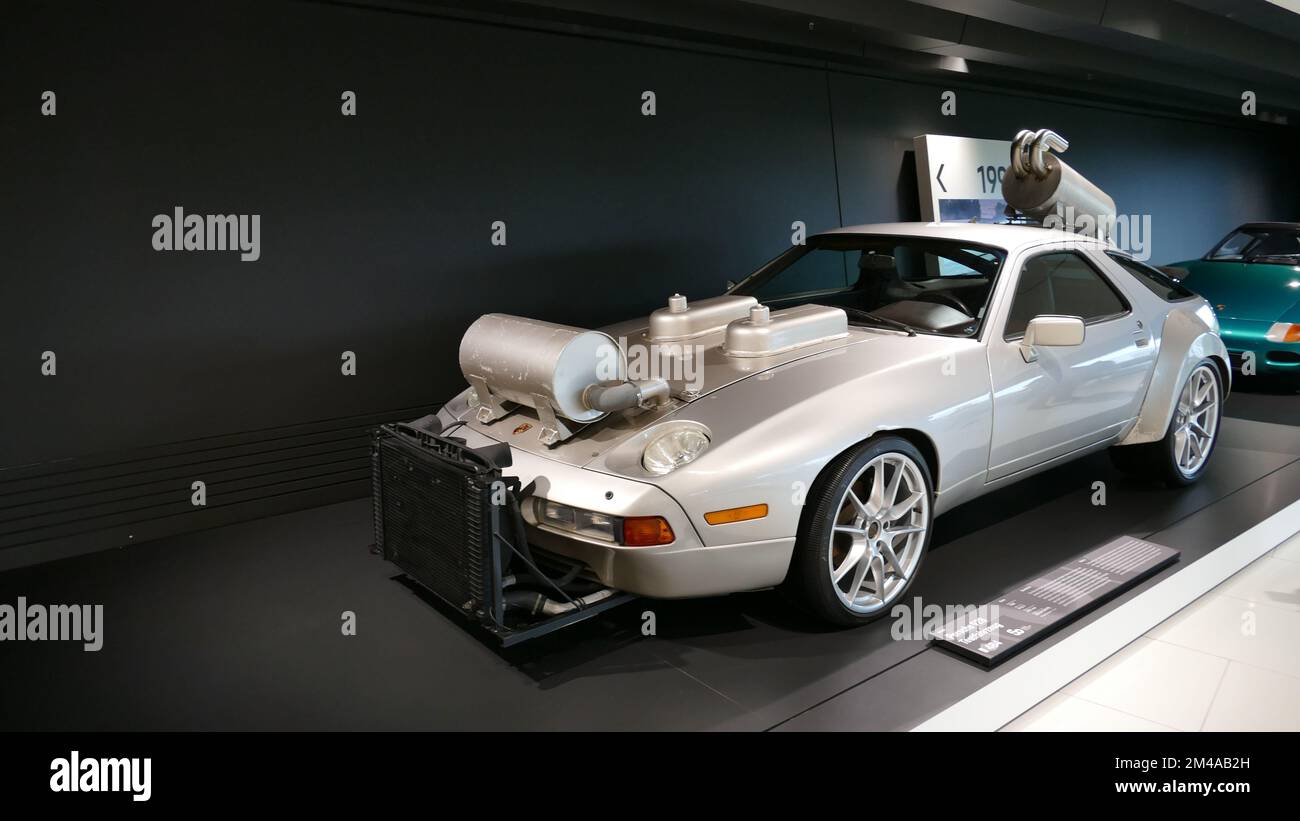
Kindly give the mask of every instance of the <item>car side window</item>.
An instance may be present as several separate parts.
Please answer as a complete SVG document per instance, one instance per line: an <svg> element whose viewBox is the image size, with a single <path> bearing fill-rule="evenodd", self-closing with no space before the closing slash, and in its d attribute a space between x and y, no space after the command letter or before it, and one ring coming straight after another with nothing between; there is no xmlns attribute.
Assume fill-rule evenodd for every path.
<svg viewBox="0 0 1300 821"><path fill-rule="evenodd" d="M1107 252L1109 257L1128 271L1143 285L1155 294L1166 301L1173 302L1191 298L1195 296L1193 292L1163 272L1117 253Z"/></svg>
<svg viewBox="0 0 1300 821"><path fill-rule="evenodd" d="M1078 316L1091 323L1121 315L1129 310L1128 305L1111 284L1089 263L1076 252L1063 251L1042 254L1030 258L1023 263L1004 333L1006 340L1022 336L1030 320L1044 314Z"/></svg>

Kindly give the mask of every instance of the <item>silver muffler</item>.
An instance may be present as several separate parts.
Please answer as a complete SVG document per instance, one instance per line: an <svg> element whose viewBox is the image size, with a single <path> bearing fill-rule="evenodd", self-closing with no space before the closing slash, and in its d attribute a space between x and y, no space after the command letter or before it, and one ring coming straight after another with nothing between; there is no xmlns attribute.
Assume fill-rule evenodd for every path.
<svg viewBox="0 0 1300 821"><path fill-rule="evenodd" d="M667 401L669 389L665 380L628 381L626 355L615 339L605 333L504 314L487 314L473 322L462 338L458 358L463 375L473 389L471 404L477 406L476 417L486 425L510 413L507 403L535 408L541 423L540 440L549 446L568 438L573 432L565 421L582 424L596 421L609 413L634 407L645 407Z"/></svg>
<svg viewBox="0 0 1300 821"><path fill-rule="evenodd" d="M1116 218L1116 204L1109 195L1050 151L1063 152L1068 149L1069 142L1051 130L1041 129L1037 131L1021 130L1011 144L1010 167L1002 180L1003 196L1008 205L1026 215L1042 221L1055 217L1071 230L1109 242Z"/></svg>

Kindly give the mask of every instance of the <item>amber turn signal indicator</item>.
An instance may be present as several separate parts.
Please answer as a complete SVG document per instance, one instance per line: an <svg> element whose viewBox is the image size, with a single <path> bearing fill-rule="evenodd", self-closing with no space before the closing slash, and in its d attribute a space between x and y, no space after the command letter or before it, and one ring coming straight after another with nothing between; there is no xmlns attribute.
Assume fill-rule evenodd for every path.
<svg viewBox="0 0 1300 821"><path fill-rule="evenodd" d="M717 525L757 519L765 517L768 512L768 505L764 503L705 513L704 518L709 525Z"/></svg>
<svg viewBox="0 0 1300 821"><path fill-rule="evenodd" d="M647 517L628 517L623 519L623 538L622 543L627 546L650 546L668 544L674 541L675 537L670 525L662 516L649 516Z"/></svg>
<svg viewBox="0 0 1300 821"><path fill-rule="evenodd" d="M1273 324L1266 335L1266 337L1269 341L1281 343L1293 343L1300 342L1300 324L1291 324L1278 322Z"/></svg>

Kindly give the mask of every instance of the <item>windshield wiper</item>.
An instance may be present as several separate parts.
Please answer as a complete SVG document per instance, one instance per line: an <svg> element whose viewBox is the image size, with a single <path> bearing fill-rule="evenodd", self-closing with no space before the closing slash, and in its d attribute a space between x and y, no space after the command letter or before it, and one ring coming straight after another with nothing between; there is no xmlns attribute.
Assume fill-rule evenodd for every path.
<svg viewBox="0 0 1300 821"><path fill-rule="evenodd" d="M880 316L870 312L852 308L841 308L849 315L897 330L905 332L909 336L917 336L916 330L913 327L902 322L891 318Z"/></svg>

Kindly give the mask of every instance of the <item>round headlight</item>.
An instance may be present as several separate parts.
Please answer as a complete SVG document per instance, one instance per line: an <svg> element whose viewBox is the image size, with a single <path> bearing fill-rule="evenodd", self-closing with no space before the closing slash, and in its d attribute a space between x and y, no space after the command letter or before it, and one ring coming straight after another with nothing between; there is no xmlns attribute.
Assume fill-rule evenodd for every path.
<svg viewBox="0 0 1300 821"><path fill-rule="evenodd" d="M642 463L646 470L655 475L664 475L698 458L708 448L709 440L701 431L691 428L678 428L669 431L653 439L646 447L642 456Z"/></svg>

